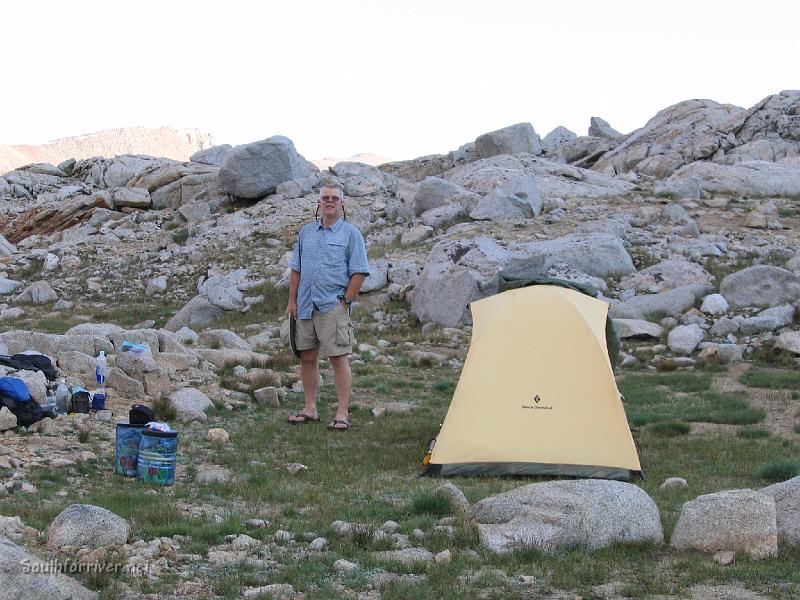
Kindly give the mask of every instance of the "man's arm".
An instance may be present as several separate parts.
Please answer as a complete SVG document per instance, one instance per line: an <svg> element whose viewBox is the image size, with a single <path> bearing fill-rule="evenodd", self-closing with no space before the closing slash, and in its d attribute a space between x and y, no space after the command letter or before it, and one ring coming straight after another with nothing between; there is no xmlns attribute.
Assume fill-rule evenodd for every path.
<svg viewBox="0 0 800 600"><path fill-rule="evenodd" d="M290 275L289 288L289 297L285 315L290 315L297 319L297 297L300 278L300 274L298 271L292 270Z"/></svg>
<svg viewBox="0 0 800 600"><path fill-rule="evenodd" d="M351 277L344 294L345 298L351 301L355 300L368 274L360 273L354 273Z"/></svg>

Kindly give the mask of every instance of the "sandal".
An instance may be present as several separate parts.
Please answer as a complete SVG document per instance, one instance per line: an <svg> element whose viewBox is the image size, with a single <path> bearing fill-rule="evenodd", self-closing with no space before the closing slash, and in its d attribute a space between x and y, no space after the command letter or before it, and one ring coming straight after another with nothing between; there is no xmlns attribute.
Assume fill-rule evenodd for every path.
<svg viewBox="0 0 800 600"><path fill-rule="evenodd" d="M346 420L335 419L328 424L328 429L331 430L341 431L345 431L349 429L349 422Z"/></svg>
<svg viewBox="0 0 800 600"><path fill-rule="evenodd" d="M291 424L300 424L312 422L319 422L320 420L319 416L314 417L302 412L296 414L289 417L288 422Z"/></svg>

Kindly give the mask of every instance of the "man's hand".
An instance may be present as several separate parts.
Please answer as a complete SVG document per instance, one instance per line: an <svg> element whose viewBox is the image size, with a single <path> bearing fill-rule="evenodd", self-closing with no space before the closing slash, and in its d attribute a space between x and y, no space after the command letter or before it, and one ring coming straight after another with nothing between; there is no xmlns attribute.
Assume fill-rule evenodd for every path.
<svg viewBox="0 0 800 600"><path fill-rule="evenodd" d="M287 316L291 316L290 315L296 319L297 317L297 305L296 301L289 300L285 313L283 313Z"/></svg>

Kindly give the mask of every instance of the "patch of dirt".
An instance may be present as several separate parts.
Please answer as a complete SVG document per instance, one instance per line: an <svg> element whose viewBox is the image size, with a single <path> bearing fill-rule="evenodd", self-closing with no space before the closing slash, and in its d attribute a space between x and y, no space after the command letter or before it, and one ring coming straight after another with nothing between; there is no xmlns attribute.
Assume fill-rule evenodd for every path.
<svg viewBox="0 0 800 600"><path fill-rule="evenodd" d="M739 378L753 366L749 363L733 363L727 372L716 377L712 382L712 389L721 393L740 393L746 396L748 403L753 407L762 409L766 412L765 420L756 425L768 430L772 435L787 438L795 438L793 427L797 422L796 414L800 408L797 403L791 400L791 390L756 388L749 387L739 382Z"/></svg>

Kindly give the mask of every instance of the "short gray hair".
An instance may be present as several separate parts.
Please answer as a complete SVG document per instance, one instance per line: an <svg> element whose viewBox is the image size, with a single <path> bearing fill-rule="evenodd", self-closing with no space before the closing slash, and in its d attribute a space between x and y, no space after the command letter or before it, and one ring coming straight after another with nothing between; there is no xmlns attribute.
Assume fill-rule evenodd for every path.
<svg viewBox="0 0 800 600"><path fill-rule="evenodd" d="M344 200L344 191L342 185L337 181L332 181L328 180L320 183L319 191L320 199L324 189L329 189L338 190L340 193L341 199Z"/></svg>

